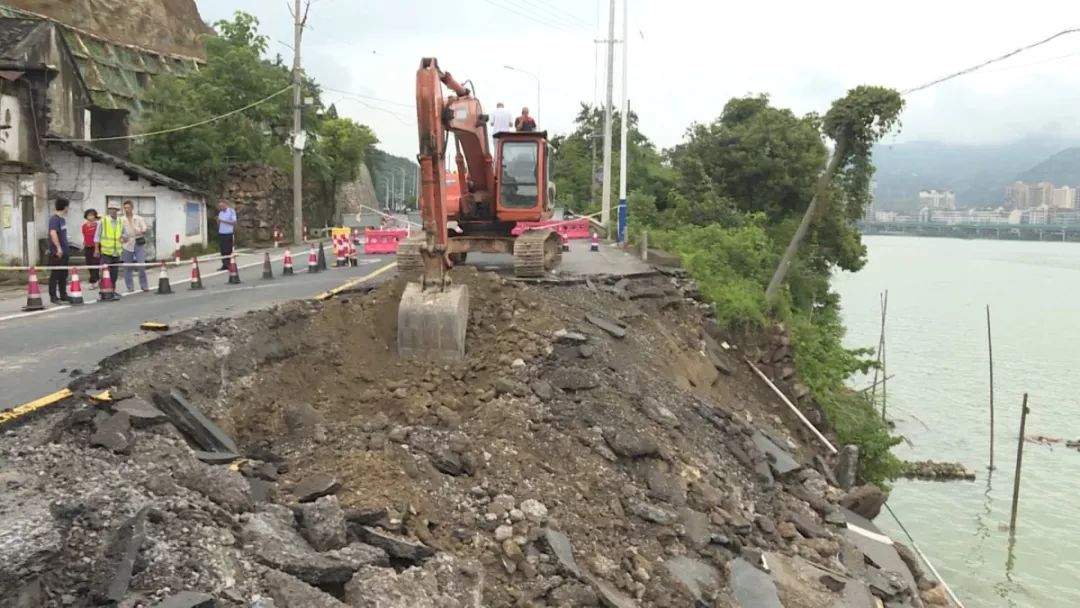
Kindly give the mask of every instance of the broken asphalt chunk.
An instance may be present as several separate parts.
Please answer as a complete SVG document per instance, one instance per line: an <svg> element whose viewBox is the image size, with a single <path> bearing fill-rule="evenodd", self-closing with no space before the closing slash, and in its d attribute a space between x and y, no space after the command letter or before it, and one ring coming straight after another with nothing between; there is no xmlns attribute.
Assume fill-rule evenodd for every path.
<svg viewBox="0 0 1080 608"><path fill-rule="evenodd" d="M179 593L172 595L153 605L153 608L217 608L218 605L214 597L205 593L190 591L184 591Z"/></svg>
<svg viewBox="0 0 1080 608"><path fill-rule="evenodd" d="M582 578L582 572L574 557L572 547L568 537L561 532L546 527L543 532L545 541L562 568L571 573L578 578Z"/></svg>
<svg viewBox="0 0 1080 608"><path fill-rule="evenodd" d="M765 454L770 467L781 477L801 468L801 466L791 455L787 450L778 445L760 431L755 431L751 438L755 446Z"/></svg>
<svg viewBox="0 0 1080 608"><path fill-rule="evenodd" d="M740 557L730 561L730 576L729 585L738 604L742 608L782 608L774 581L771 577Z"/></svg>
<svg viewBox="0 0 1080 608"><path fill-rule="evenodd" d="M589 339L583 334L563 329L555 331L553 335L557 342L568 344L583 344Z"/></svg>
<svg viewBox="0 0 1080 608"><path fill-rule="evenodd" d="M355 530L360 541L367 544L384 550L390 557L415 562L420 562L435 555L435 551L429 547L418 542L380 531L368 526L359 526Z"/></svg>
<svg viewBox="0 0 1080 608"><path fill-rule="evenodd" d="M190 403L179 391L174 389L167 395L161 393L155 394L154 399L157 406L165 413L176 428L191 442L203 451L214 452L240 453L235 443L220 427L210 420L197 408Z"/></svg>
<svg viewBox="0 0 1080 608"><path fill-rule="evenodd" d="M714 567L705 562L685 556L676 556L666 560L664 563L670 575L685 587L696 601L702 602L704 598L704 593L706 589L719 587L719 573Z"/></svg>
<svg viewBox="0 0 1080 608"><path fill-rule="evenodd" d="M626 330L614 322L601 316L590 313L586 313L586 318L589 322L608 333L612 336L619 339L625 338L626 334Z"/></svg>
<svg viewBox="0 0 1080 608"><path fill-rule="evenodd" d="M113 404L112 408L115 413L126 413L129 417L132 426L136 428L141 428L166 421L169 418L160 410L147 401L141 398L134 397L132 398L123 400Z"/></svg>
<svg viewBox="0 0 1080 608"><path fill-rule="evenodd" d="M340 482L335 478L329 475L321 474L317 474L306 479L292 488L292 492L300 503L312 502L321 497L335 493L340 487Z"/></svg>
<svg viewBox="0 0 1080 608"><path fill-rule="evenodd" d="M91 439L92 445L106 448L117 453L124 453L130 450L133 439L129 415L122 412L107 417L100 422L96 422L96 430Z"/></svg>
<svg viewBox="0 0 1080 608"><path fill-rule="evenodd" d="M132 517L123 523L117 530L105 554L107 564L105 568L107 579L105 583L103 595L106 600L117 603L123 600L127 593L134 570L134 566L140 550L146 539L145 526L149 507L143 507Z"/></svg>
<svg viewBox="0 0 1080 608"><path fill-rule="evenodd" d="M551 371L546 376L548 381L553 385L561 389L571 391L585 390L595 388L599 383L599 379L595 373L587 370L576 368L560 368Z"/></svg>

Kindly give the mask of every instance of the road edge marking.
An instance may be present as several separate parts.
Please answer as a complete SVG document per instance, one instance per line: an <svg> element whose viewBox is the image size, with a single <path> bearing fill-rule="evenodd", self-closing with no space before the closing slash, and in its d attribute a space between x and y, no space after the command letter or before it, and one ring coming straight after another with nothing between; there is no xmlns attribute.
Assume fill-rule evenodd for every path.
<svg viewBox="0 0 1080 608"><path fill-rule="evenodd" d="M397 267L397 263L395 261L372 272L364 276L350 280L335 288L321 293L313 298L318 301L324 301L331 298L344 291Z"/></svg>
<svg viewBox="0 0 1080 608"><path fill-rule="evenodd" d="M76 395L67 387L51 394L14 407L5 411L0 411L0 429L44 408L58 403ZM110 392L106 390L96 395L90 395L91 399L101 402L111 402Z"/></svg>

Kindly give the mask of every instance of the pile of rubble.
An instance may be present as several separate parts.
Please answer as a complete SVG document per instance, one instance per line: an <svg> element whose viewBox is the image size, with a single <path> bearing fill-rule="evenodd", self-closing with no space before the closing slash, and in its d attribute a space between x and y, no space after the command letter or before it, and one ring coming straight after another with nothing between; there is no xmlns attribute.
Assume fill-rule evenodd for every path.
<svg viewBox="0 0 1080 608"><path fill-rule="evenodd" d="M0 459L0 587L17 590L25 606L240 606L381 608L542 606L806 608L946 605L940 587L925 578L910 552L889 540L871 522L887 497L873 485L841 489L834 472L851 481L852 452L837 461L819 456L791 414L739 361L745 354L772 348L737 347L713 327L692 283L677 275L600 280L574 285L524 285L464 268L456 280L469 285L472 304L467 359L445 366L398 360L393 353L399 281L323 304L301 303L190 329L109 359L74 389L112 389L113 402L83 400L6 433Z"/></svg>

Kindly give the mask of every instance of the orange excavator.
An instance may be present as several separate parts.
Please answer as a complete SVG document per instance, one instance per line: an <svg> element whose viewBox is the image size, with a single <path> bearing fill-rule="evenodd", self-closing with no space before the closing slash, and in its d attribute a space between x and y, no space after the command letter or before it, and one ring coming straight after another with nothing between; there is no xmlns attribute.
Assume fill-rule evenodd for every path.
<svg viewBox="0 0 1080 608"><path fill-rule="evenodd" d="M463 357L468 311L467 287L450 283L449 270L472 252L514 254L514 273L520 277L541 277L561 261L561 241L555 230L529 230L515 236L512 232L517 222L534 222L552 218L554 193L551 174L553 153L545 132L502 132L494 135L495 156L489 148L488 117L471 90L440 69L435 58L424 58L415 78L421 181L420 208L424 232L400 243L397 256L399 273L420 278L407 285L399 306L398 321L399 355L451 359ZM446 178L446 159L450 134L454 134L457 174L456 185ZM444 85L451 95L444 95Z"/></svg>

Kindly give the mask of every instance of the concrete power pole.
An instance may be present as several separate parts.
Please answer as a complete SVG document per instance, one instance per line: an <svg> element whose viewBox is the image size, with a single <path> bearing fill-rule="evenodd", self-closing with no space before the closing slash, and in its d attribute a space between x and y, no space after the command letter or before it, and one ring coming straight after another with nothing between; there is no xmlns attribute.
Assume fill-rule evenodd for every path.
<svg viewBox="0 0 1080 608"><path fill-rule="evenodd" d="M627 154L629 113L628 88L628 8L629 0L623 0L622 82L620 145L620 181L617 235L617 242L625 242L628 217L627 196L627 180L628 158Z"/></svg>
<svg viewBox="0 0 1080 608"><path fill-rule="evenodd" d="M303 158L304 138L302 134L302 105L303 101L302 92L301 49L302 36L307 17L307 12L310 8L310 1L301 15L301 0L294 0L294 51L293 76L293 119L292 140L291 144L293 148L293 243L300 246L303 242L302 190L303 176L303 170L302 166Z"/></svg>
<svg viewBox="0 0 1080 608"><path fill-rule="evenodd" d="M609 21L607 45L606 94L606 101L604 115L603 187L601 224L605 227L609 226L611 206L612 139L613 82L615 31L615 0L609 0Z"/></svg>

